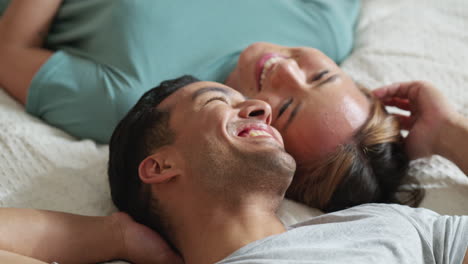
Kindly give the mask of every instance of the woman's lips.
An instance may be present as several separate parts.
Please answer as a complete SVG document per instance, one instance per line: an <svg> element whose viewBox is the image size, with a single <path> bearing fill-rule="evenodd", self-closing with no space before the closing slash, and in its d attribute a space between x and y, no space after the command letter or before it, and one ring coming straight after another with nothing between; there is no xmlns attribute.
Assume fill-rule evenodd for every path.
<svg viewBox="0 0 468 264"><path fill-rule="evenodd" d="M255 70L255 79L257 83L257 91L259 92L261 89L260 80L261 82L261 76L266 62L270 59L274 57L288 58L285 56L280 54L274 53L267 53L263 55L257 62Z"/></svg>

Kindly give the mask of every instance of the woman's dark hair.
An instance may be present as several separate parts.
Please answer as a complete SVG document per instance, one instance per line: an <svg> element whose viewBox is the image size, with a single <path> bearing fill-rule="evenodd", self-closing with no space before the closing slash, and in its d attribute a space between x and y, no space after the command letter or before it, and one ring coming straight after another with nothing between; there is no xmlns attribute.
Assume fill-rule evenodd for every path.
<svg viewBox="0 0 468 264"><path fill-rule="evenodd" d="M170 241L167 232L167 227L164 220L163 210L159 210L158 201L151 194L150 188L140 180L138 170L140 163L160 147L173 143L175 135L169 127L169 111L158 110L157 106L165 99L179 89L200 80L187 75L176 79L165 81L158 86L145 93L136 104L118 124L110 140L109 151L108 173L112 200L118 209L129 214L136 221L150 227L158 232Z"/></svg>
<svg viewBox="0 0 468 264"><path fill-rule="evenodd" d="M424 197L424 190L416 187L417 180L408 176L409 160L404 150L403 139L400 133L399 123L395 117L387 113L383 105L366 90L361 89L371 102L371 112L367 121L355 134L351 142L340 146L326 157L311 164L299 164L291 185L286 193L286 197L320 209L325 212L335 211L366 203L395 203L418 206Z"/></svg>

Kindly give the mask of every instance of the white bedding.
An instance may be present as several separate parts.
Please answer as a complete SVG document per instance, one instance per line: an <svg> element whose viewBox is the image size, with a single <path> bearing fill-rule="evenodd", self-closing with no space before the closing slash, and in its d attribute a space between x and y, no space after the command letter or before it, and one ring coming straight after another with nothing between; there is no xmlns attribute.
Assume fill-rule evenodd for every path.
<svg viewBox="0 0 468 264"><path fill-rule="evenodd" d="M431 81L447 95L466 116L468 113L468 2L464 0L364 0L361 17L357 30L356 46L354 52L343 64L343 68L359 82L370 88L394 82L419 79ZM60 131L25 113L23 108L7 95L4 91L0 89L0 207L28 207L55 210L92 215L106 215L115 210L110 200L106 174L108 148L87 140L79 141ZM422 205L443 214L468 214L468 178L451 163L439 156L416 161L411 164L411 174L419 178L427 191L427 195ZM319 213L319 211L288 201L282 205L279 215L286 223L290 224Z"/></svg>

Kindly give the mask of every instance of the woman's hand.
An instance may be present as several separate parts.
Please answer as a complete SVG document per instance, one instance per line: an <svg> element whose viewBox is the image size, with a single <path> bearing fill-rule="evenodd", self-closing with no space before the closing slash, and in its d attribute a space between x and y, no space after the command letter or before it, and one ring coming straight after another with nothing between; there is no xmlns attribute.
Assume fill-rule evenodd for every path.
<svg viewBox="0 0 468 264"><path fill-rule="evenodd" d="M397 83L374 90L373 94L383 102L386 106L393 106L410 112L410 116L396 115L399 119L402 129L410 131L405 140L406 151L411 159L414 159L435 154L440 154L439 147L443 140L442 132L449 127L452 122L460 116L441 93L429 83L420 81Z"/></svg>
<svg viewBox="0 0 468 264"><path fill-rule="evenodd" d="M178 254L173 251L163 238L149 228L134 221L131 217L124 213L120 212L112 214L112 216L117 224L121 235L123 244L121 248L121 252L119 255L124 259L136 264L144 264L148 263L159 264L182 264L183 260Z"/></svg>

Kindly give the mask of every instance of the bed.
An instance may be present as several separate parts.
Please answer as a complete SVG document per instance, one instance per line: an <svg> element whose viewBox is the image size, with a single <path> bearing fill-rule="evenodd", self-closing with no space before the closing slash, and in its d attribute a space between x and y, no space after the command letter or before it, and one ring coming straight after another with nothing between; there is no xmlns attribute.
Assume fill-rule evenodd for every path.
<svg viewBox="0 0 468 264"><path fill-rule="evenodd" d="M468 2L464 0L364 0L360 20L357 26L357 37L354 51L342 66L355 80L366 87L373 88L396 81L419 80L427 80L435 84L455 105L459 111L468 117ZM48 209L88 215L106 215L116 210L111 202L106 173L108 150L107 145L99 145L89 140L78 140L26 113L22 107L0 88L0 206ZM442 214L468 214L468 177L449 161L438 156L412 161L410 173L421 181L421 187L426 189L426 196L421 206L431 209ZM291 224L322 212L290 201L284 201L278 214L286 224Z"/></svg>

